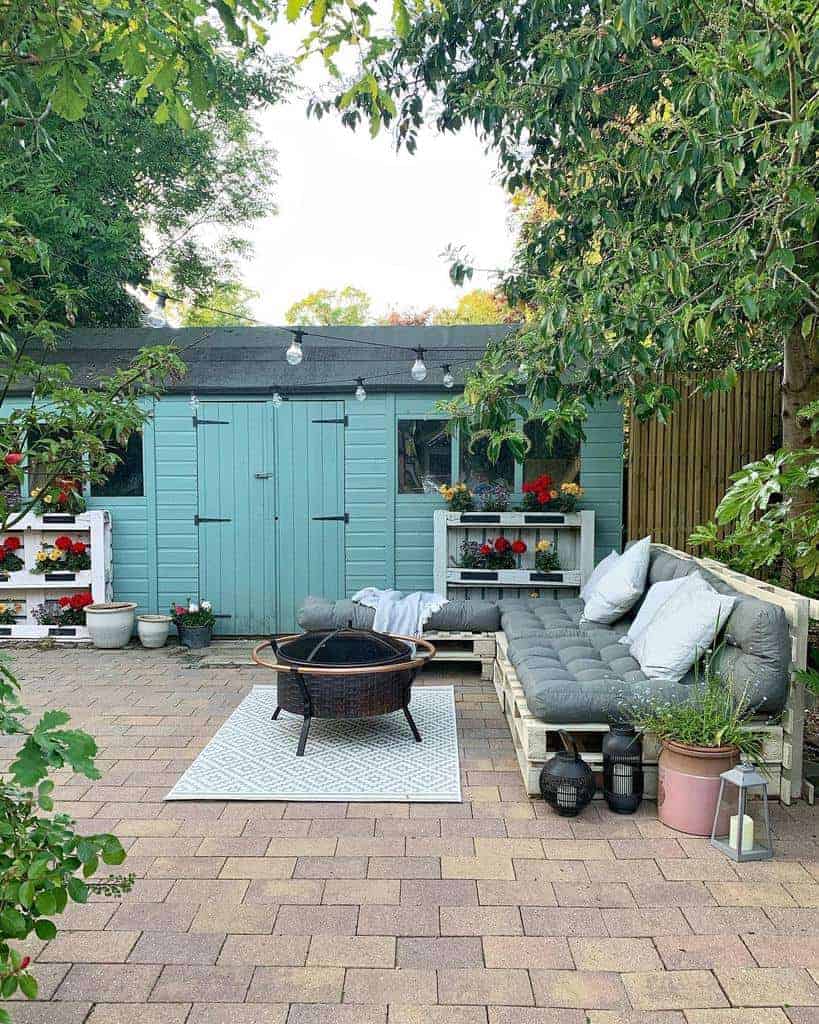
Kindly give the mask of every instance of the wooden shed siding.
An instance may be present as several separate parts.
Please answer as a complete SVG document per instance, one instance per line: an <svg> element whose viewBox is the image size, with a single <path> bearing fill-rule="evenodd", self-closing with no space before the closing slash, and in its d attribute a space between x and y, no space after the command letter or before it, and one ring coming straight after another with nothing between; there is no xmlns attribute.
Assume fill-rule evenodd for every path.
<svg viewBox="0 0 819 1024"><path fill-rule="evenodd" d="M344 408L349 419L345 440L345 508L351 517L345 533L346 561L345 587L348 597L366 586L393 587L393 557L391 532L389 528L394 490L391 484L391 431L393 419L393 401L390 395L371 395L364 404L348 397Z"/></svg>
<svg viewBox="0 0 819 1024"><path fill-rule="evenodd" d="M158 401L154 420L156 496L155 500L157 600L159 609L165 609L172 600L197 595L199 586L198 532L193 520L197 512L197 458L196 439L189 400L183 397L169 396Z"/></svg>

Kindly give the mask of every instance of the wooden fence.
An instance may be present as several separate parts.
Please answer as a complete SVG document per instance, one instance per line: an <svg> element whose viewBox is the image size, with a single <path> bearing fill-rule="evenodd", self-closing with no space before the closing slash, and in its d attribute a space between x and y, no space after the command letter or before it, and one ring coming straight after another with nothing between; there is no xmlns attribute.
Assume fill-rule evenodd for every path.
<svg viewBox="0 0 819 1024"><path fill-rule="evenodd" d="M666 426L655 421L640 422L632 415L630 422L626 524L627 540L651 534L654 541L690 552L688 537L695 526L709 520L728 486L730 476L748 462L761 457L774 449L780 433L780 372L775 370L744 372L732 392L709 395L695 394L697 381L674 376L666 378L683 396Z"/></svg>

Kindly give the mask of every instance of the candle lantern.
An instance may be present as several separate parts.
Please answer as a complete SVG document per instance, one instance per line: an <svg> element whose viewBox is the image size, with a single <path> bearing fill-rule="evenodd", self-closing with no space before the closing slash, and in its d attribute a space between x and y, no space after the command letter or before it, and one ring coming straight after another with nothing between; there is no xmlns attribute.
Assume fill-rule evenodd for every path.
<svg viewBox="0 0 819 1024"><path fill-rule="evenodd" d="M733 860L739 862L769 859L773 857L768 804L767 781L751 764L744 762L721 774L719 793L710 843ZM729 827L728 835L719 835L720 824L727 820Z"/></svg>
<svg viewBox="0 0 819 1024"><path fill-rule="evenodd" d="M593 798L596 788L593 772L580 756L574 741L567 733L561 730L559 734L566 749L557 753L544 767L540 774L540 788L543 799L552 806L560 816L576 816Z"/></svg>
<svg viewBox="0 0 819 1024"><path fill-rule="evenodd" d="M642 739L632 724L613 724L603 739L602 745L603 765L603 793L609 808L616 813L627 814L635 812L641 803L644 789L644 776L642 764Z"/></svg>

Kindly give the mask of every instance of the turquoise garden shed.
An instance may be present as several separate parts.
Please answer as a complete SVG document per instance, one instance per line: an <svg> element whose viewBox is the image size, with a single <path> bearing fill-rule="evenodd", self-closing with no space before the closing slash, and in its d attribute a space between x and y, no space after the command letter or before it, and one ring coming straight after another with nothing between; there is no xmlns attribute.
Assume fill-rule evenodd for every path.
<svg viewBox="0 0 819 1024"><path fill-rule="evenodd" d="M85 330L73 332L58 357L71 365L78 382L126 364L139 346L174 341L183 352L189 372L156 401L142 436L132 438L117 473L88 496L90 508L109 508L113 522L114 597L136 601L143 611L163 610L172 602L195 596L210 599L218 616L217 632L227 635L267 634L295 628L297 608L308 593L340 598L368 585L411 591L433 588L433 510L445 506L436 489L441 483L503 480L518 495L524 482L547 470L556 480L579 480L585 491L582 507L596 511L596 557L621 544L623 416L616 402L596 407L587 422L585 441L550 450L535 426L527 426L533 446L522 466L505 453L493 466L481 446L450 430L438 403L454 394L444 386L444 373L451 373L458 391L463 368L476 360L490 341L509 327L310 327L301 338L303 361L291 367L284 357L294 329L225 327L176 330ZM428 376L420 382L409 373L420 348ZM367 396L354 394L359 378Z"/></svg>

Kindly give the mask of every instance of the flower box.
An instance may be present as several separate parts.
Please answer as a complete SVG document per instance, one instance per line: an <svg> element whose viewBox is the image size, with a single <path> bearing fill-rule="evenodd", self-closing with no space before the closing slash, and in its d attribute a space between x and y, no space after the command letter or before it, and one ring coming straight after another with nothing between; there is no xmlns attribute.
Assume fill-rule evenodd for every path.
<svg viewBox="0 0 819 1024"><path fill-rule="evenodd" d="M86 626L57 626L22 623L12 625L0 625L0 640L36 640L52 638L58 642L89 641L90 636Z"/></svg>
<svg viewBox="0 0 819 1024"><path fill-rule="evenodd" d="M506 527L543 526L550 528L572 527L579 528L582 522L581 513L543 512L529 512L518 511L501 513L483 512L445 512L447 525L478 527L483 525L497 529Z"/></svg>
<svg viewBox="0 0 819 1024"><path fill-rule="evenodd" d="M28 588L39 590L56 589L65 586L81 589L86 589L93 586L94 578L93 570L79 571L57 570L46 573L33 573L27 570L21 570L17 572L0 576L0 593L11 589Z"/></svg>
<svg viewBox="0 0 819 1024"><path fill-rule="evenodd" d="M579 569L560 570L544 572L529 568L519 569L499 569L495 570L483 569L449 568L447 572L447 582L462 585L537 586L556 586L579 587L581 583L581 574Z"/></svg>

